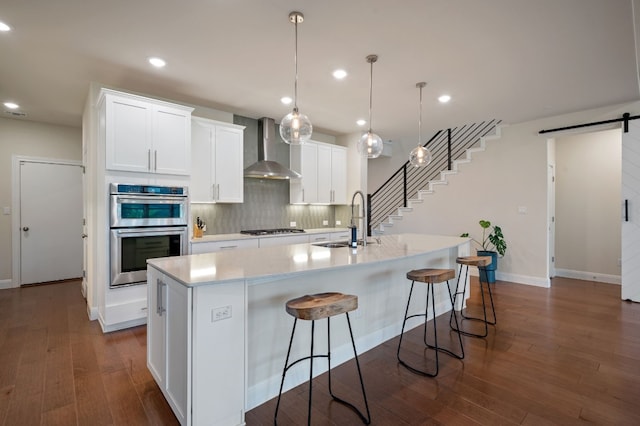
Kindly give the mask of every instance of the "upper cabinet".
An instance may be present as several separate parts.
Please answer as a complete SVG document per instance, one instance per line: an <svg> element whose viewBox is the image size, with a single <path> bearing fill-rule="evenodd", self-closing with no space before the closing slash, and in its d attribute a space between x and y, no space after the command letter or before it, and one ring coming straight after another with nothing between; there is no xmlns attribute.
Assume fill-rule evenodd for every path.
<svg viewBox="0 0 640 426"><path fill-rule="evenodd" d="M210 203L214 202L229 203L243 203L244 180L243 175L243 126L236 125L198 118L192 118L192 168L190 190L191 202L200 203Z"/></svg>
<svg viewBox="0 0 640 426"><path fill-rule="evenodd" d="M177 175L190 175L191 161L191 114L192 108L130 94L102 89L99 103L100 121L106 148L106 169L110 170Z"/></svg>
<svg viewBox="0 0 640 426"><path fill-rule="evenodd" d="M291 146L290 159L291 168L302 174L302 179L290 181L290 203L333 204L347 204L347 148L339 146L311 141L299 146Z"/></svg>

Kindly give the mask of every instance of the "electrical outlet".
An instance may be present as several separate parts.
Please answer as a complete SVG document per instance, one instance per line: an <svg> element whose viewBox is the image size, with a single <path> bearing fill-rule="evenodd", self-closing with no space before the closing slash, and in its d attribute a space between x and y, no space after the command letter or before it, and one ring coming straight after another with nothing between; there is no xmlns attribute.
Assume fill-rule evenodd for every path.
<svg viewBox="0 0 640 426"><path fill-rule="evenodd" d="M323 220L322 222L323 226L328 226L328 222L329 224L328 220Z"/></svg>
<svg viewBox="0 0 640 426"><path fill-rule="evenodd" d="M336 220L336 225L341 225L341 220Z"/></svg>
<svg viewBox="0 0 640 426"><path fill-rule="evenodd" d="M214 322L230 318L232 317L232 305L228 305L223 307L213 308L211 312L212 316L211 321Z"/></svg>
<svg viewBox="0 0 640 426"><path fill-rule="evenodd" d="M7 206L8 207L3 207L3 215L10 215L11 213L11 208Z"/></svg>
<svg viewBox="0 0 640 426"><path fill-rule="evenodd" d="M290 223L290 227L296 227L296 223L295 221L291 221Z"/></svg>

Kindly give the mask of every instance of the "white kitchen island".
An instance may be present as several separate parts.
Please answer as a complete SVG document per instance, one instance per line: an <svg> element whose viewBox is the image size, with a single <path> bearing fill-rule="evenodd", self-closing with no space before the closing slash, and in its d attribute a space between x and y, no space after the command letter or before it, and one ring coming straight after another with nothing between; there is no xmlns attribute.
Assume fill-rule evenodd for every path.
<svg viewBox="0 0 640 426"><path fill-rule="evenodd" d="M359 297L359 308L350 314L358 352L362 353L399 334L410 285L405 276L409 270L423 267L455 268L455 257L469 254L469 238L413 234L381 236L381 243L353 249L347 247L329 248L306 244L300 244L148 260L148 367L181 423L197 425L244 425L244 412L277 395L293 319L285 311L285 301L302 295L331 291L353 294ZM332 365L336 366L353 357L344 316L332 320ZM299 322L291 359L309 355L310 322ZM308 380L308 362L288 372L285 390ZM436 286L436 310L439 315L451 308L445 285ZM316 329L316 354L326 350L326 327L323 321ZM314 361L314 373L320 374L326 371L326 361ZM418 286L418 300L423 300L426 286ZM425 310L423 304L415 305L415 313ZM417 317L410 327L422 322Z"/></svg>

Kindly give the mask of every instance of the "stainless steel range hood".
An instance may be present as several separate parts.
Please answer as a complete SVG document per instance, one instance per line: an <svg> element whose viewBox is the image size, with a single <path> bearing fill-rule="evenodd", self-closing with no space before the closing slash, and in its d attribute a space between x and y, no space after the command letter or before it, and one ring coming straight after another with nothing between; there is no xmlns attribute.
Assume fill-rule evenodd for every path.
<svg viewBox="0 0 640 426"><path fill-rule="evenodd" d="M264 117L260 119L258 125L258 161L244 170L244 176L249 178L272 179L298 179L302 177L300 174L285 167L277 162L272 160L275 156L275 150L277 142L275 131L275 123L273 119Z"/></svg>

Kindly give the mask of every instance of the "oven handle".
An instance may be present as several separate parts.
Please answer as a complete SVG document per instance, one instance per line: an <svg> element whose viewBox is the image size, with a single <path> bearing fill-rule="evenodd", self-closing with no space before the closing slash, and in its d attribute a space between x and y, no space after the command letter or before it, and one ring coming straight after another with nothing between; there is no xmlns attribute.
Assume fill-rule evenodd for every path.
<svg viewBox="0 0 640 426"><path fill-rule="evenodd" d="M149 204L165 203L186 202L187 197L183 196L142 196L120 195L115 195L116 199L118 203L122 203L141 202Z"/></svg>
<svg viewBox="0 0 640 426"><path fill-rule="evenodd" d="M187 226L175 226L177 227L160 228L154 227L135 229L112 229L118 234L154 234L163 233L161 234L170 233L180 233L185 232Z"/></svg>

